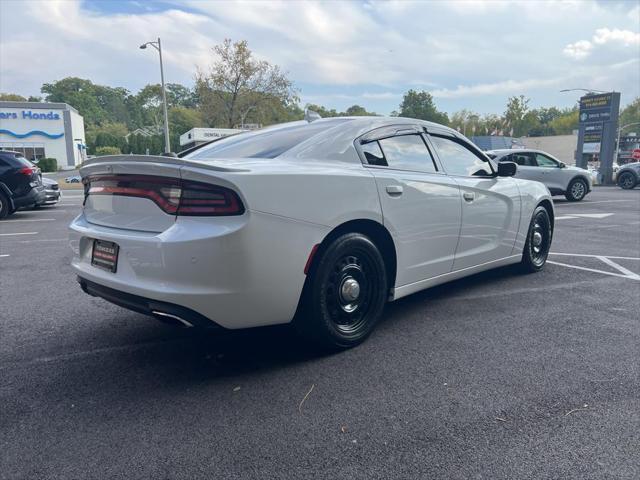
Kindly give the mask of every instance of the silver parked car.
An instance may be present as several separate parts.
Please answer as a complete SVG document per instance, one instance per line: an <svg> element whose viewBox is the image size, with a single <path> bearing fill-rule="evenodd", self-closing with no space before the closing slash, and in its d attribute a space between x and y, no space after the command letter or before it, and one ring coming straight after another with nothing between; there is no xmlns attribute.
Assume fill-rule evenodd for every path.
<svg viewBox="0 0 640 480"><path fill-rule="evenodd" d="M61 197L61 193L58 182L47 177L43 177L42 182L45 188L45 192L46 196L44 202L40 205L52 205L58 203Z"/></svg>
<svg viewBox="0 0 640 480"><path fill-rule="evenodd" d="M552 195L564 195L570 201L580 201L591 191L593 183L592 177L588 171L584 169L567 165L545 152L537 150L524 149L520 150L504 149L502 150L493 150L485 152L489 157L498 162L510 161L518 165L516 177L525 179L538 181L546 185Z"/></svg>
<svg viewBox="0 0 640 480"><path fill-rule="evenodd" d="M632 189L636 187L640 181L640 162L636 162L634 163L630 163L625 165L618 170L617 178L617 182L619 186L623 189Z"/></svg>

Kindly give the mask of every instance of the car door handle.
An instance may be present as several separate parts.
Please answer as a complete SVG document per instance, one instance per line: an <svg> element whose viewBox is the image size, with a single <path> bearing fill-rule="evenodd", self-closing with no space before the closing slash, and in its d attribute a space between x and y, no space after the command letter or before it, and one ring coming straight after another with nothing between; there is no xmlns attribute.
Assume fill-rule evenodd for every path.
<svg viewBox="0 0 640 480"><path fill-rule="evenodd" d="M472 192L464 192L463 195L464 200L467 202L473 202L475 198L475 194Z"/></svg>
<svg viewBox="0 0 640 480"><path fill-rule="evenodd" d="M388 185L390 186L386 186L386 192L391 196L399 196L403 194L403 187L399 185Z"/></svg>

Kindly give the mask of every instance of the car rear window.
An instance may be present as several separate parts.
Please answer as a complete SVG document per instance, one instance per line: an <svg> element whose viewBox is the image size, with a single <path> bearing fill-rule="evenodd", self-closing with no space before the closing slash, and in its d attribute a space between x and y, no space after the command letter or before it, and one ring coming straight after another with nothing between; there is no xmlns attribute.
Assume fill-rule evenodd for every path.
<svg viewBox="0 0 640 480"><path fill-rule="evenodd" d="M8 154L10 155L5 154L3 157L6 162L10 165L14 167L25 167L23 166L31 167L34 165L21 154Z"/></svg>
<svg viewBox="0 0 640 480"><path fill-rule="evenodd" d="M220 139L185 156L188 159L233 158L274 158L314 136L349 120L341 118L339 119L331 119L309 123L297 123L249 132L245 132Z"/></svg>

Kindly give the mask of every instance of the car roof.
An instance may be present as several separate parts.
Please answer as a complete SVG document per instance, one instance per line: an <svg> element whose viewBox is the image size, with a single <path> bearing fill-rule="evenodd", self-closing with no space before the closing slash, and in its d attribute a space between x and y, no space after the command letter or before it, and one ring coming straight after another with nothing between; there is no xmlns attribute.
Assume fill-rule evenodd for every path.
<svg viewBox="0 0 640 480"><path fill-rule="evenodd" d="M280 158L310 158L328 160L330 159L361 163L353 146L353 140L374 129L398 125L413 125L425 128L429 131L436 131L458 137L465 138L458 132L448 127L432 122L417 119L402 117L374 116L361 116L351 117L344 116L322 118L309 122L302 120L273 125L257 130L240 133L236 135L251 136L292 127L317 126L326 123L328 128L321 129L298 144L278 156ZM179 157L189 160L194 159L190 154L220 139L180 152ZM203 156L197 160L202 161L207 158Z"/></svg>

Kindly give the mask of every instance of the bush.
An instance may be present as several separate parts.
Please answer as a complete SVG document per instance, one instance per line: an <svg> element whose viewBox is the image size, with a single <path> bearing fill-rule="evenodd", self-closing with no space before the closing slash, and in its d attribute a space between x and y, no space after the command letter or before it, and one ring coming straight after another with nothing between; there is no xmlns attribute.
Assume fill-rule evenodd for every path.
<svg viewBox="0 0 640 480"><path fill-rule="evenodd" d="M57 160L54 158L43 158L39 160L37 164L39 168L40 168L42 172L56 172L58 167L57 164Z"/></svg>
<svg viewBox="0 0 640 480"><path fill-rule="evenodd" d="M121 154L121 150L119 148L111 146L104 146L100 147L95 148L95 156L114 155L119 155Z"/></svg>

